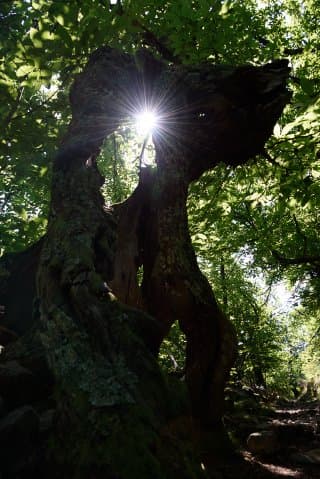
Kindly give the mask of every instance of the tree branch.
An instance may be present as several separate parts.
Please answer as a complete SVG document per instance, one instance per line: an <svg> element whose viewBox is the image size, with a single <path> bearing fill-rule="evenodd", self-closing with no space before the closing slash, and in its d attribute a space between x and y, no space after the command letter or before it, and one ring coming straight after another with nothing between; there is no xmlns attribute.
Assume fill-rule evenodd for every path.
<svg viewBox="0 0 320 479"><path fill-rule="evenodd" d="M134 25L139 27L143 30L142 37L145 43L149 46L153 48L160 54L163 59L176 64L181 64L181 60L165 45L163 41L156 37L154 33L147 28L139 21L135 19Z"/></svg>
<svg viewBox="0 0 320 479"><path fill-rule="evenodd" d="M4 120L3 125L3 129L6 130L12 120L12 119L18 108L23 94L24 88L25 87L19 86L17 96L13 103L11 108L8 114Z"/></svg>
<svg viewBox="0 0 320 479"><path fill-rule="evenodd" d="M307 264L316 265L320 264L320 256L305 255L294 258L289 258L284 256L274 249L271 249L271 252L274 257L280 264L285 265L298 265Z"/></svg>

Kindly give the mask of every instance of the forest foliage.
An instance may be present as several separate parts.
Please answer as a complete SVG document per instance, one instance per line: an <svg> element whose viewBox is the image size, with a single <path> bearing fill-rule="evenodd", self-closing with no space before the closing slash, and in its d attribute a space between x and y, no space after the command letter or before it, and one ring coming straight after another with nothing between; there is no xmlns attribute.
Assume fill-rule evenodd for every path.
<svg viewBox="0 0 320 479"><path fill-rule="evenodd" d="M259 65L278 58L288 58L292 69L289 86L294 95L276 127L263 155L235 168L220 164L192 185L189 200L189 223L200 266L211 282L219 302L236 326L239 344L239 355L233 377L248 383L256 383L289 393L298 377L317 378L320 363L319 338L320 248L319 243L320 203L320 119L319 0L279 0L275 1L261 0L169 0L117 0L71 0L67 2L56 0L0 0L0 122L3 130L0 142L0 254L22 250L44 234L47 225L52 157L69 121L68 89L74 77L86 63L90 53L104 44L132 53L146 47L169 62L192 65L206 62L235 65L247 63ZM106 140L98 165L106 179L103 189L107 203L119 202L127 197L137 183L139 164L144 139L136 133L133 124L125 123ZM184 339L175 326L161 351L161 361L170 369L179 370L183 367ZM152 161L152 145L148 145L148 161Z"/></svg>

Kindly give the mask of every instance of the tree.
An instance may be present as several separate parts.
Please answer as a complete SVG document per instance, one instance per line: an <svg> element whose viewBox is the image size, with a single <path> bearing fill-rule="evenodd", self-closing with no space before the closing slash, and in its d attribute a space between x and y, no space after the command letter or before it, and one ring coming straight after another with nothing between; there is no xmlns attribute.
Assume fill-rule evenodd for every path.
<svg viewBox="0 0 320 479"><path fill-rule="evenodd" d="M230 165L241 164L261 150L284 106L290 97L285 86L289 71L286 61L277 61L261 67L244 66L238 68L205 64L197 66L168 65L142 50L134 57L103 46L92 54L86 67L76 78L70 92L72 121L54 160L50 211L46 235L25 254L2 261L12 273L4 284L5 306L8 312L14 299L10 287L20 270L17 264L22 261L35 264L36 298L26 298L29 308L33 300L33 318L25 323L32 326L32 338L37 338L36 329L55 384L56 418L49 464L73 477L87 477L88 472L113 477L203 477L199 461L186 458L186 441L180 441L178 448L170 434L177 416L184 415L184 431L190 434L192 446L199 450L201 459L208 467L216 446L223 438L221 418L224 386L235 357L236 344L233 328L218 306L210 286L198 267L188 231L186 204L189 184L222 160ZM150 104L157 104L163 119L162 127L154 136L156 168L141 168L138 188L126 201L106 211L100 191L103 180L95 162L102 143L130 113L131 99L137 96ZM169 407L172 396L157 364L157 355L163 339L176 319L187 339L186 380L191 408L172 412ZM13 350L33 340L28 333L13 345ZM136 275L142 266L144 273L140 288ZM126 464L119 452L119 443L126 450ZM7 326L12 325L12 316L7 315ZM31 275L25 279L29 285L34 281ZM169 423L169 433L162 431Z"/></svg>

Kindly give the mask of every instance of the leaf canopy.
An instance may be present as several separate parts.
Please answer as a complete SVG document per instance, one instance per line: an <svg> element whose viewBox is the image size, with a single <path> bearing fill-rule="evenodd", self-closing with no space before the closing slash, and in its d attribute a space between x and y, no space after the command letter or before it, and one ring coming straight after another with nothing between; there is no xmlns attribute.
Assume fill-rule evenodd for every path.
<svg viewBox="0 0 320 479"><path fill-rule="evenodd" d="M242 166L232 169L222 164L204 176L192 186L189 203L190 226L199 261L215 286L218 298L229 314L234 317L242 347L240 356L242 373L250 369L260 353L265 373L275 371L280 356L275 352L289 327L291 338L285 340L287 351L293 348L297 319L303 317L312 337L317 337L320 284L319 214L320 182L320 121L319 0L300 1L291 0L272 2L259 0L192 0L152 1L138 0L108 1L90 0L62 2L54 0L16 0L0 2L0 121L3 129L0 144L0 254L21 250L41 236L45 230L48 210L52 159L57 143L63 134L70 117L67 96L74 74L81 70L91 52L105 44L132 53L143 47L169 61L192 66L206 61L221 64L261 64L276 58L289 57L292 69L290 89L294 92L292 101L277 125L263 155ZM123 200L132 189L137 177L137 159L142 146L129 128L123 128L107 141L100 159L100 166L107 178L105 188L109 202ZM278 321L261 291L258 279L262 273L265 288L284 280L293 287L298 298L297 310L291 313L292 322L286 326ZM129 146L134 153L128 161ZM282 347L282 357L287 354Z"/></svg>

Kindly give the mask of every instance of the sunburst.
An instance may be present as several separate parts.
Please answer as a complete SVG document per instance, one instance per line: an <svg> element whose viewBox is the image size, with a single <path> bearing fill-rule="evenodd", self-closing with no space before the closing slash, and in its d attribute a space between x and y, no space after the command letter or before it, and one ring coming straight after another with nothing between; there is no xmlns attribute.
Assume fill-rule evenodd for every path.
<svg viewBox="0 0 320 479"><path fill-rule="evenodd" d="M138 135L145 137L151 134L157 127L159 122L159 118L156 112L151 110L146 109L138 113L135 117L135 125Z"/></svg>

